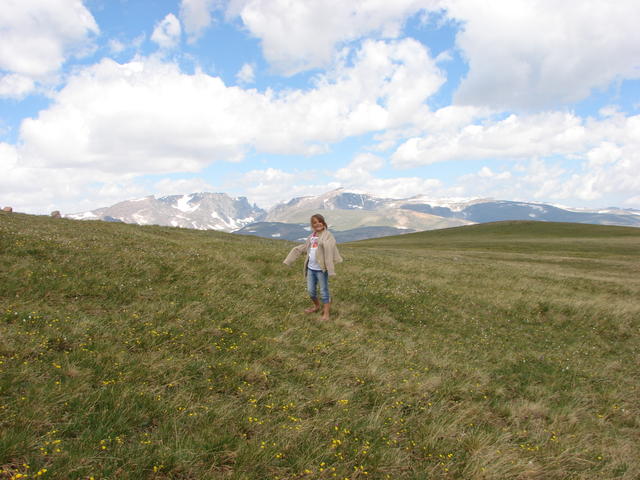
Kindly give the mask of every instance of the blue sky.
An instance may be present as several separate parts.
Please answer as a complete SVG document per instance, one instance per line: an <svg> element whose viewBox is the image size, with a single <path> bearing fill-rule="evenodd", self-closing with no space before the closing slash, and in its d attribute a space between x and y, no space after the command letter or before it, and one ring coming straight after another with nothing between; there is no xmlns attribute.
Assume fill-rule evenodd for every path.
<svg viewBox="0 0 640 480"><path fill-rule="evenodd" d="M552 1L398 0L391 2L320 0L32 0L4 0L0 5L0 167L0 203L27 213L44 213L56 209L72 214L141 196L213 191L246 197L265 208L296 196L320 194L339 187L384 197L482 198L534 201L586 208L609 207L640 208L640 34L635 21L640 15L640 4L635 0L568 0L559 4Z"/></svg>

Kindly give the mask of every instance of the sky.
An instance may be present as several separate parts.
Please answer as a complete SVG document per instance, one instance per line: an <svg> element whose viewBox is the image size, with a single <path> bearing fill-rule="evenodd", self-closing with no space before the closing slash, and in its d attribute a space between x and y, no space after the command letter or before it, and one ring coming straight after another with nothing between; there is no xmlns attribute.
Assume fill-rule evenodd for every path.
<svg viewBox="0 0 640 480"><path fill-rule="evenodd" d="M390 198L486 198L541 202L581 208L640 208L640 4L637 0L348 0L1 0L0 5L0 204L24 213L81 212L136 198L208 191L246 197L264 209L299 196L316 195L338 188Z"/></svg>

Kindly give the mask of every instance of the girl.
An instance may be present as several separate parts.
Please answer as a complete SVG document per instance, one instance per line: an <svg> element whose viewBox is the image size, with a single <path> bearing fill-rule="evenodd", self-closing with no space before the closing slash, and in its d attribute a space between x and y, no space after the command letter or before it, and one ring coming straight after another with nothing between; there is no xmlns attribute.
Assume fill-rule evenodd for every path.
<svg viewBox="0 0 640 480"><path fill-rule="evenodd" d="M335 264L343 261L338 251L334 237L329 231L324 216L315 213L310 220L312 232L304 244L293 248L283 262L289 266L303 253L308 253L304 265L304 274L307 280L307 287L313 306L305 310L306 314L317 312L321 309L316 290L319 283L322 303L322 314L321 320L329 320L331 300L329 292L328 276L335 275Z"/></svg>

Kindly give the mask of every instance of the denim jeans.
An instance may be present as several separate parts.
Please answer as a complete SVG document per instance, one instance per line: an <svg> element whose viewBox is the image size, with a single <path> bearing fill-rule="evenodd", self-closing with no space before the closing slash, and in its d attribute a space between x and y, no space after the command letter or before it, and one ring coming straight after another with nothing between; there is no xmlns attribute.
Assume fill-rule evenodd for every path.
<svg viewBox="0 0 640 480"><path fill-rule="evenodd" d="M324 271L319 271L308 269L307 272L307 286L310 297L314 300L318 299L317 298L317 293L316 292L318 284L320 285L320 291L322 303L326 304L330 302L330 298L328 282L328 272Z"/></svg>

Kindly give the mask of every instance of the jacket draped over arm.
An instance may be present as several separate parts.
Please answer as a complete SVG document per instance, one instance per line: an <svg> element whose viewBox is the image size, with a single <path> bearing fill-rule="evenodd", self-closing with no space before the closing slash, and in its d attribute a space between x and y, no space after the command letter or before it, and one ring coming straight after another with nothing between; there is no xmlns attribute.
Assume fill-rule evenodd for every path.
<svg viewBox="0 0 640 480"><path fill-rule="evenodd" d="M330 275L335 275L335 264L344 261L338 250L335 239L329 231L325 230L320 235L318 239L317 261L321 265L322 269ZM288 254L283 263L289 266L300 256L307 253L310 245L309 237L304 244L294 247ZM304 275L306 276L308 261L308 256L304 263Z"/></svg>

